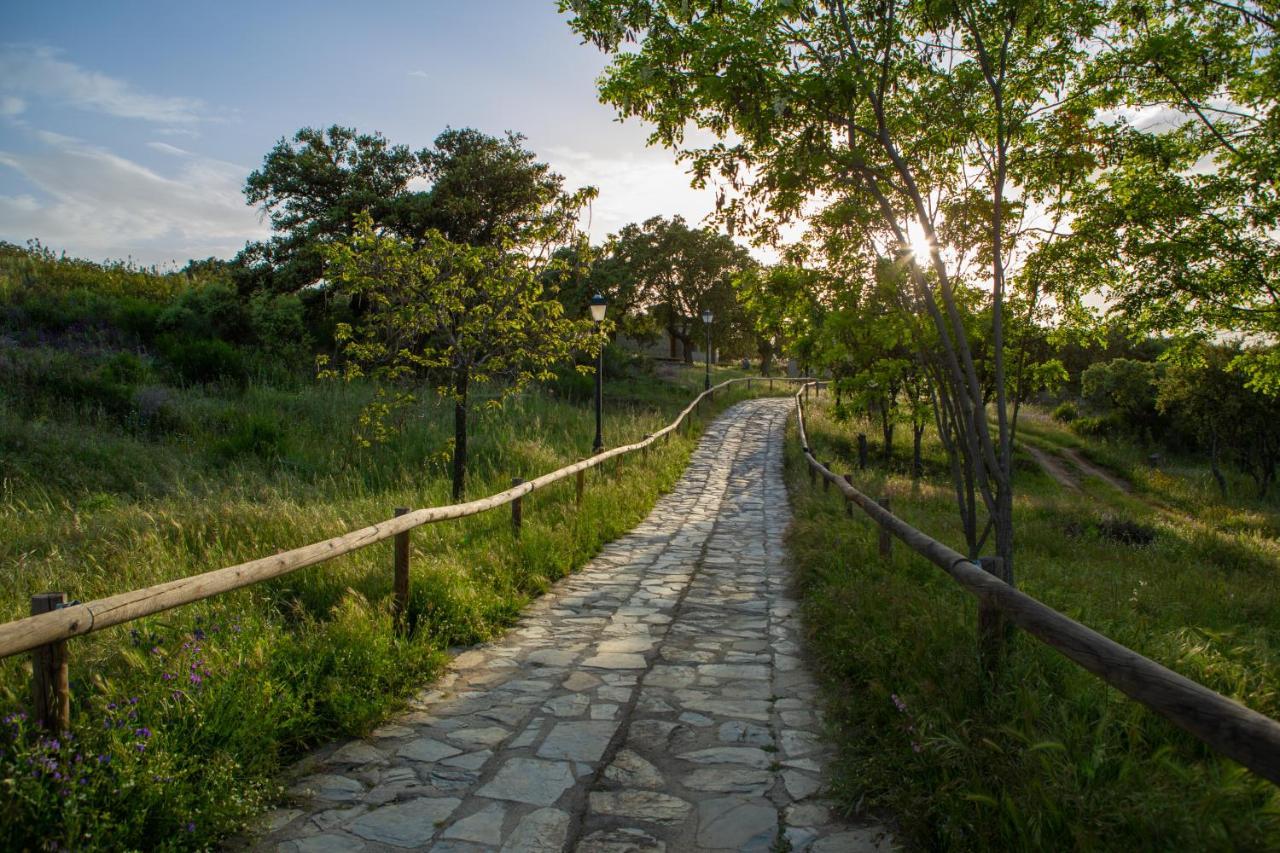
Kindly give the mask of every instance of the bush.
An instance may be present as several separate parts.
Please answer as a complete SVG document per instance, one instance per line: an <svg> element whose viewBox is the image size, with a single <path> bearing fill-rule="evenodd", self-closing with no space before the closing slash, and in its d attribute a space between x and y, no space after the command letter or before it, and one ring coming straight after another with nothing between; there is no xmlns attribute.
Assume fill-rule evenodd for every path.
<svg viewBox="0 0 1280 853"><path fill-rule="evenodd" d="M213 337L236 343L250 343L254 337L253 319L249 308L234 287L224 282L212 282L202 287L186 290L163 310L159 318L159 325L162 331L193 338Z"/></svg>
<svg viewBox="0 0 1280 853"><path fill-rule="evenodd" d="M238 413L229 420L227 434L212 444L212 451L215 457L227 461L247 457L268 461L279 461L288 454L288 439L280 422L265 415Z"/></svg>
<svg viewBox="0 0 1280 853"><path fill-rule="evenodd" d="M1063 423L1070 423L1076 420L1079 416L1078 408L1074 402L1070 401L1065 401L1057 406L1052 413L1053 420Z"/></svg>
<svg viewBox="0 0 1280 853"><path fill-rule="evenodd" d="M163 359L177 380L192 384L223 382L242 385L247 382L248 374L245 360L241 352L225 341L217 339L182 339L172 335L165 335L158 342Z"/></svg>
<svg viewBox="0 0 1280 853"><path fill-rule="evenodd" d="M1104 438L1115 438L1129 433L1125 420L1119 414L1113 413L1109 415L1080 417L1070 423L1070 427L1073 431L1082 436Z"/></svg>

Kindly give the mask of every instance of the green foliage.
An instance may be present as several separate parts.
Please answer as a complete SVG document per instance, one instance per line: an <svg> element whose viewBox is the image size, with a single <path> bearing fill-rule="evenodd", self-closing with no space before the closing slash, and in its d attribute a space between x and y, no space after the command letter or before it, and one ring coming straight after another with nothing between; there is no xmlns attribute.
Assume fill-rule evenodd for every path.
<svg viewBox="0 0 1280 853"><path fill-rule="evenodd" d="M1081 375L1082 398L1096 411L1105 416L1112 416L1115 422L1135 435L1149 440L1159 433L1164 420L1157 408L1157 389L1161 371L1160 364L1122 358L1090 365Z"/></svg>
<svg viewBox="0 0 1280 853"><path fill-rule="evenodd" d="M224 340L201 338L185 338L166 334L158 339L157 344L164 362L177 382L195 384L215 382L226 382L233 385L241 385L248 380L248 367L241 351Z"/></svg>
<svg viewBox="0 0 1280 853"><path fill-rule="evenodd" d="M1053 419L1061 423L1067 424L1071 423L1079 418L1079 413L1078 408L1074 402L1070 401L1065 401L1056 407L1052 412Z"/></svg>

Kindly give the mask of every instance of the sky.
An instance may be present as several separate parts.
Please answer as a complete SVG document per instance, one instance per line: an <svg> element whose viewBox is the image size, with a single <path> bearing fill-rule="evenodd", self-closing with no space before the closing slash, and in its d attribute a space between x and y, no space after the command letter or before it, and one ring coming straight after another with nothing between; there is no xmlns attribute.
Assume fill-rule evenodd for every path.
<svg viewBox="0 0 1280 853"><path fill-rule="evenodd" d="M343 125L382 133L393 143L426 148L445 127L473 127L494 136L510 129L527 135L526 146L566 178L567 187L598 186L588 229L596 243L625 224L659 214L701 221L714 207L713 190L695 190L671 152L646 146L647 129L634 119L620 124L613 109L598 102L595 83L607 60L594 47L581 44L551 0L384 0L363 4L292 0L270 2L44 2L7 5L0 13L0 239L21 244L34 237L53 250L94 260L127 259L146 265L183 265L189 258L231 257L249 240L264 239L270 227L242 195L244 180L276 142L305 126Z"/></svg>

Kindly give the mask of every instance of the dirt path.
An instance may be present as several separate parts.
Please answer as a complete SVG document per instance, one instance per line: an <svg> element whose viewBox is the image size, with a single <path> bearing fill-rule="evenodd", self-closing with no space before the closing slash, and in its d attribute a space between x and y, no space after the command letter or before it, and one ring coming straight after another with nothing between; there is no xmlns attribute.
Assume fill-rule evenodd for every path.
<svg viewBox="0 0 1280 853"><path fill-rule="evenodd" d="M1083 493L1080 484L1059 457L1054 456L1038 448L1028 444L1020 443L1020 447L1028 453L1047 474L1064 488L1077 493Z"/></svg>
<svg viewBox="0 0 1280 853"><path fill-rule="evenodd" d="M1074 448L1063 448L1058 451L1086 476L1096 477L1112 487L1126 494L1132 494L1132 486L1126 481L1096 466Z"/></svg>

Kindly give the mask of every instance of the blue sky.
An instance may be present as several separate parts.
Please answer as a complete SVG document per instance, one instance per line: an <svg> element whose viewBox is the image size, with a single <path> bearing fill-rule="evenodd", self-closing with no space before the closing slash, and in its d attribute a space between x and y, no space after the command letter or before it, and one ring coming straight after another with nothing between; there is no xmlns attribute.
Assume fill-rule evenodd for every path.
<svg viewBox="0 0 1280 853"><path fill-rule="evenodd" d="M445 126L476 127L493 135L509 129L528 135L527 145L575 186L594 184L602 191L592 210L591 232L596 241L629 221L678 213L696 222L713 207L712 192L694 190L669 151L645 148L646 129L636 122L617 123L612 109L598 103L594 84L606 60L592 46L580 45L551 0L497 0L346 3L316 2L47 2L7 5L0 18L0 238L16 243L35 237L52 248L95 259L130 257L146 264L234 254L246 240L264 237L268 230L240 194L244 179L276 141L304 126L349 125L416 148L428 145Z"/></svg>

